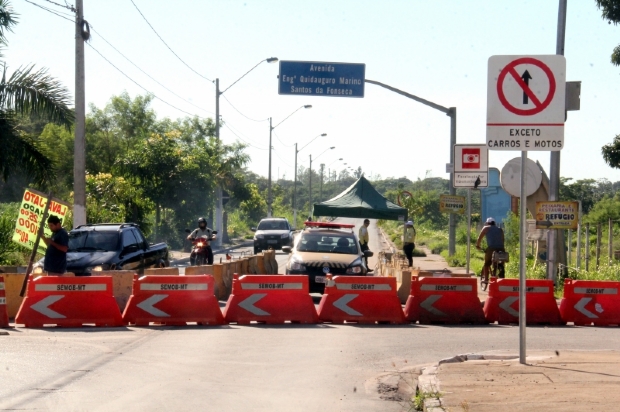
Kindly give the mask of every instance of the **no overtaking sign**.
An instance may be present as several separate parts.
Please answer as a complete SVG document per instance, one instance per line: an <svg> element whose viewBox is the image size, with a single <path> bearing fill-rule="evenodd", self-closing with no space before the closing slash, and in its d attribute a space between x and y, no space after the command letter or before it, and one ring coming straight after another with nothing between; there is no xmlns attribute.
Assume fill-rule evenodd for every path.
<svg viewBox="0 0 620 412"><path fill-rule="evenodd" d="M540 56L492 56L488 62L487 117L487 146L489 150L560 151L564 145L565 98L566 61L563 55L542 55Z"/></svg>

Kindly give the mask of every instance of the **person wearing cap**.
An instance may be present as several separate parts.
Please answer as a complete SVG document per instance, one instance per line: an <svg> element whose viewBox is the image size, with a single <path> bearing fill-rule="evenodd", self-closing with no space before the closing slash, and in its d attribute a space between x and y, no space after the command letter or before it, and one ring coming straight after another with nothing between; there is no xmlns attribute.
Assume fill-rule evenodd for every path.
<svg viewBox="0 0 620 412"><path fill-rule="evenodd" d="M62 226L62 220L57 216L51 214L47 220L48 227L53 233L51 237L42 236L41 239L47 246L44 261L44 271L50 276L61 276L66 273L67 261L67 255L69 240L68 234Z"/></svg>
<svg viewBox="0 0 620 412"><path fill-rule="evenodd" d="M495 218L489 217L486 222L480 233L476 243L476 248L481 250L481 242L483 238L486 238L487 247L485 250L484 264L482 274L486 282L488 282L488 275L492 262L492 256L494 251L505 251L504 246L504 233L502 229L496 226Z"/></svg>
<svg viewBox="0 0 620 412"><path fill-rule="evenodd" d="M359 239L360 246L362 253L369 249L368 242L369 244L369 235L368 228L370 224L369 219L365 219L362 226L360 227L358 235ZM374 271L368 267L368 261L367 257L364 257L367 267L369 272Z"/></svg>
<svg viewBox="0 0 620 412"><path fill-rule="evenodd" d="M413 225L414 225L413 220L411 220L405 223L405 231L403 241L403 251L407 258L409 263L409 267L412 267L413 263L413 251L415 248L415 243L414 245L416 235L416 231Z"/></svg>

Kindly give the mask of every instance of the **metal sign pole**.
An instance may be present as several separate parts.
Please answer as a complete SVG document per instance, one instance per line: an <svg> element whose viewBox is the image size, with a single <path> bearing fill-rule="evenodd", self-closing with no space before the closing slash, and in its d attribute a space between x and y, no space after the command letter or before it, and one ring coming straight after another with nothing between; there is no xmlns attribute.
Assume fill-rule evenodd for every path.
<svg viewBox="0 0 620 412"><path fill-rule="evenodd" d="M467 210L468 222L467 239L466 272L469 276L470 268L470 256L471 234L471 188L468 188Z"/></svg>
<svg viewBox="0 0 620 412"><path fill-rule="evenodd" d="M526 194L526 173L525 173L527 157L527 151L522 151L521 156L520 196L520 260L519 289L519 326L520 348L520 364L526 364L526 266L527 262L526 251L526 215L527 211L526 206L527 199Z"/></svg>

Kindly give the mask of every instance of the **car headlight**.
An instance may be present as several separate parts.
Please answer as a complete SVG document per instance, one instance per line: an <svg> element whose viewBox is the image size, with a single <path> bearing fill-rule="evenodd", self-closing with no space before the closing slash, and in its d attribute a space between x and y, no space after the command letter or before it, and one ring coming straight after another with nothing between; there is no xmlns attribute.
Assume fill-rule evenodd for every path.
<svg viewBox="0 0 620 412"><path fill-rule="evenodd" d="M198 247L203 247L204 245L204 243L203 242L199 242L195 245Z"/></svg>
<svg viewBox="0 0 620 412"><path fill-rule="evenodd" d="M32 272L34 274L42 274L43 272L43 268L42 266L38 266L34 268Z"/></svg>
<svg viewBox="0 0 620 412"><path fill-rule="evenodd" d="M290 265L290 270L304 271L306 268L304 264L303 266L303 261L299 256L295 255L294 254L291 258Z"/></svg>
<svg viewBox="0 0 620 412"><path fill-rule="evenodd" d="M255 235L254 239L257 240L262 240L264 237L264 235L260 234L259 235Z"/></svg>
<svg viewBox="0 0 620 412"><path fill-rule="evenodd" d="M285 239L289 237L289 234L287 233L283 234L281 236L282 239Z"/></svg>
<svg viewBox="0 0 620 412"><path fill-rule="evenodd" d="M362 273L362 266L363 264L361 258L358 258L350 264L346 271L346 274L358 274Z"/></svg>
<svg viewBox="0 0 620 412"><path fill-rule="evenodd" d="M103 265L96 265L98 266L88 267L86 268L86 272L99 272L104 270L104 269Z"/></svg>

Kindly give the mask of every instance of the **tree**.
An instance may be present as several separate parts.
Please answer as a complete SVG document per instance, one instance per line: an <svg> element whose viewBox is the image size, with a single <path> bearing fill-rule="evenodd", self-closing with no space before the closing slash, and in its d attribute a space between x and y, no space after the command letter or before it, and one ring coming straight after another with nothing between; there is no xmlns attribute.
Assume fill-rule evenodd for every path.
<svg viewBox="0 0 620 412"><path fill-rule="evenodd" d="M616 25L620 22L620 0L596 0L597 5L600 10L602 10L602 18L608 20L608 23ZM611 57L611 62L615 65L620 66L620 44L614 48Z"/></svg>
<svg viewBox="0 0 620 412"><path fill-rule="evenodd" d="M19 68L9 75L6 64L2 61L2 79L0 83L0 157L0 173L5 182L9 176L17 171L21 171L31 176L35 183L42 185L50 182L54 177L53 161L44 152L38 139L19 130L18 126L19 116L33 116L43 118L69 128L74 120L74 113L68 108L69 96L68 91L57 80L50 76L45 68L35 71L33 65ZM17 16L12 11L9 0L0 0L0 47L7 44L6 34L17 22Z"/></svg>

